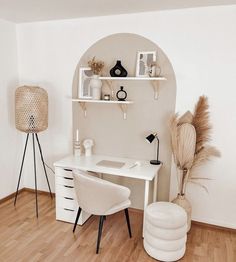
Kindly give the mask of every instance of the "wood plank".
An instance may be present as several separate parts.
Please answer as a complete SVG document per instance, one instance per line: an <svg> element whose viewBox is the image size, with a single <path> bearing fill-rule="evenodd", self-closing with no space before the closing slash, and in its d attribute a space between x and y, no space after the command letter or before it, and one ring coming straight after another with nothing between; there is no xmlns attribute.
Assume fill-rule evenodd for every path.
<svg viewBox="0 0 236 262"><path fill-rule="evenodd" d="M130 216L133 238L129 239L127 227L124 214L121 212L107 217L104 226L99 256L95 254L98 222L98 217L93 216L82 226L77 227L75 234L72 233L73 225L55 220L55 204L47 194L41 194L38 199L39 201L39 218L36 220L35 211L35 194L24 190L19 196L16 207L14 207L12 199L8 199L4 203L0 205L0 247L1 261L7 262L18 261L63 261L68 262L72 261L95 262L113 262L134 261L142 262L157 261L148 256L143 248L142 229L142 212L130 209ZM188 236L186 255L179 261L188 262L232 262L236 261L236 233L232 231L223 230L219 228L213 228L198 224L193 223L191 230Z"/></svg>

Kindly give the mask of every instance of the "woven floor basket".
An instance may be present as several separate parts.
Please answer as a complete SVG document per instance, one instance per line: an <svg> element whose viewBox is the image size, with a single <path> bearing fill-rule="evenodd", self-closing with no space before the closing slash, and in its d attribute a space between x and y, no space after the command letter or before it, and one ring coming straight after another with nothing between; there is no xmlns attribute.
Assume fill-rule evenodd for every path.
<svg viewBox="0 0 236 262"><path fill-rule="evenodd" d="M48 95L46 91L42 88L34 86L23 86L17 88L15 94L15 124L17 129L23 132L30 133L37 133L46 130L48 126Z"/></svg>

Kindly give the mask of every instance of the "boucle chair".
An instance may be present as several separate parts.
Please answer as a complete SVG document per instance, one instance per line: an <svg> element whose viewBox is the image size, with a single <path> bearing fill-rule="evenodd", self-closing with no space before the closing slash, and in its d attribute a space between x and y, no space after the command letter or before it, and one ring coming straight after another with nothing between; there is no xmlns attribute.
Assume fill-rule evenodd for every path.
<svg viewBox="0 0 236 262"><path fill-rule="evenodd" d="M131 204L129 198L130 194L130 190L123 186L118 185L94 176L88 175L89 173L78 170L74 170L73 172L75 187L76 194L79 207L76 219L74 225L73 232L75 231L80 214L82 210L88 213L95 215L100 216L97 243L96 253L100 252L99 251L100 242L102 233L103 223L106 217L107 216L123 210L125 211L125 213L129 234L130 238L132 237L129 217L128 208Z"/></svg>

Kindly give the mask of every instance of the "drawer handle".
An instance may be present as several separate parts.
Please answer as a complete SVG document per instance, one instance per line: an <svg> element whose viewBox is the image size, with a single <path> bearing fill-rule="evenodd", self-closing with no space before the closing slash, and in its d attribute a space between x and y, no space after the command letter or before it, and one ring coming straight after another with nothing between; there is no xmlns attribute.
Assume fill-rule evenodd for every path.
<svg viewBox="0 0 236 262"><path fill-rule="evenodd" d="M69 180L73 180L73 178L65 177L62 178Z"/></svg>
<svg viewBox="0 0 236 262"><path fill-rule="evenodd" d="M70 200L75 200L72 198L68 197L64 197L65 199Z"/></svg>
<svg viewBox="0 0 236 262"><path fill-rule="evenodd" d="M69 188L75 188L72 186L64 185L64 187Z"/></svg>
<svg viewBox="0 0 236 262"><path fill-rule="evenodd" d="M73 172L71 171L73 170L65 168L64 170L69 172Z"/></svg>
<svg viewBox="0 0 236 262"><path fill-rule="evenodd" d="M64 210L74 212L74 210L66 208L64 208Z"/></svg>

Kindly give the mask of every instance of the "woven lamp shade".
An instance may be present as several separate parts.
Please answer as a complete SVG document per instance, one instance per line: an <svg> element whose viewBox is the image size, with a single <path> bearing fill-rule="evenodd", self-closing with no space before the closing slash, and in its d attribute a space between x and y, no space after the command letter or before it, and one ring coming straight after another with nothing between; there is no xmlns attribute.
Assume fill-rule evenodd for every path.
<svg viewBox="0 0 236 262"><path fill-rule="evenodd" d="M48 95L46 91L42 88L35 86L23 86L17 88L15 94L15 125L17 129L23 132L30 133L37 133L46 130L48 126Z"/></svg>

